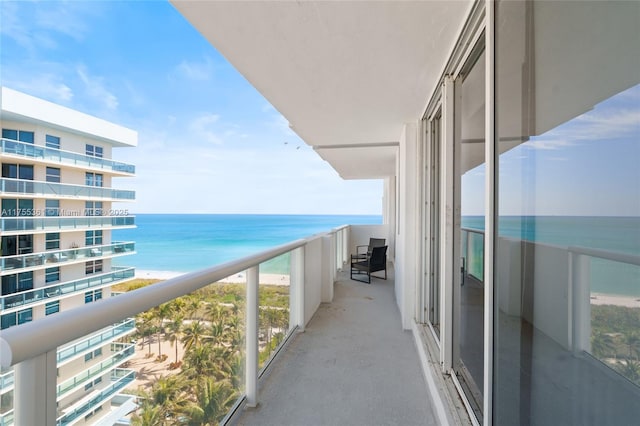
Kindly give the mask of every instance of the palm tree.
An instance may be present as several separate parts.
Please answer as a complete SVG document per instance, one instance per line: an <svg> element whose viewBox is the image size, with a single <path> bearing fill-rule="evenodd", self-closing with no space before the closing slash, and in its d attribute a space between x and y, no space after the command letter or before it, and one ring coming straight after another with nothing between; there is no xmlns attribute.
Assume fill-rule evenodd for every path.
<svg viewBox="0 0 640 426"><path fill-rule="evenodd" d="M618 366L618 370L622 375L626 377L633 382L640 385L640 362L629 359L624 359Z"/></svg>
<svg viewBox="0 0 640 426"><path fill-rule="evenodd" d="M151 354L151 337L155 332L155 327L153 323L154 320L152 311L147 311L138 315L136 322L137 331L142 340L146 339L148 346L148 351L149 357Z"/></svg>
<svg viewBox="0 0 640 426"><path fill-rule="evenodd" d="M603 359L611 356L612 353L615 354L615 343L610 333L605 333L601 331L594 331L591 337L591 353L599 359Z"/></svg>
<svg viewBox="0 0 640 426"><path fill-rule="evenodd" d="M140 409L135 413L133 415L131 419L133 426L163 426L166 424L165 419L165 412L163 407L155 405L145 400L141 405Z"/></svg>
<svg viewBox="0 0 640 426"><path fill-rule="evenodd" d="M189 405L183 412L189 417L188 425L193 426L211 426L216 425L226 414L235 401L236 397L235 392L228 381L216 381L210 378L206 378L199 383L196 395L196 401Z"/></svg>
<svg viewBox="0 0 640 426"><path fill-rule="evenodd" d="M212 347L209 345L195 345L185 354L183 369L188 377L196 378L200 378L211 373L215 369L215 364L212 357Z"/></svg>
<svg viewBox="0 0 640 426"><path fill-rule="evenodd" d="M178 359L178 345L180 340L182 336L183 322L183 318L181 315L177 315L165 328L165 338L170 341L171 346L175 346L175 362L177 365Z"/></svg>
<svg viewBox="0 0 640 426"><path fill-rule="evenodd" d="M188 352L191 348L195 346L199 346L203 341L205 337L205 328L203 324L199 321L192 321L186 325L183 330L183 335L181 341L183 343L185 352Z"/></svg>
<svg viewBox="0 0 640 426"><path fill-rule="evenodd" d="M197 296L191 295L186 298L184 309L187 318L196 319L200 319L196 317L200 307L200 298Z"/></svg>
<svg viewBox="0 0 640 426"><path fill-rule="evenodd" d="M160 305L152 310L152 311L157 322L156 330L157 334L158 346L159 352L159 356L162 356L161 341L162 341L161 336L164 331L164 322L167 317L171 314L171 306L169 303L165 303Z"/></svg>
<svg viewBox="0 0 640 426"><path fill-rule="evenodd" d="M629 351L629 359L632 359L635 352L635 359L638 359L637 355L640 353L640 334L634 331L624 335L624 342L627 346Z"/></svg>

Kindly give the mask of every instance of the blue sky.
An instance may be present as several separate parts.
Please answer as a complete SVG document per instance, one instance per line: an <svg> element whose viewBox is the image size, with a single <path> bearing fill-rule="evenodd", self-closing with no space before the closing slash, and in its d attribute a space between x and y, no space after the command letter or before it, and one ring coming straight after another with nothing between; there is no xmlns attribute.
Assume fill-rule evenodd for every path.
<svg viewBox="0 0 640 426"><path fill-rule="evenodd" d="M640 85L636 85L601 102L588 111L500 155L499 168L499 215L627 216L640 216ZM465 174L464 181L462 215L484 215L484 166L480 166Z"/></svg>
<svg viewBox="0 0 640 426"><path fill-rule="evenodd" d="M136 179L117 179L114 187L137 190L137 203L124 205L134 213L164 212L184 213L381 214L382 181L345 181L290 130L287 121L194 30L169 3L157 1L125 1L13 2L1 1L0 49L1 78L2 85L76 109L136 130L139 134L139 147L115 150L113 158L136 164Z"/></svg>

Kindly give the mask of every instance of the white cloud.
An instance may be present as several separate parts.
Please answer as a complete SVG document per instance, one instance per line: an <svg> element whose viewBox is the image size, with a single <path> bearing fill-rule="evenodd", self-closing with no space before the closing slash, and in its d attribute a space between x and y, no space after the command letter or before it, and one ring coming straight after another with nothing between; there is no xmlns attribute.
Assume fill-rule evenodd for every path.
<svg viewBox="0 0 640 426"><path fill-rule="evenodd" d="M108 109L115 110L118 108L118 98L105 87L104 82L104 78L102 77L90 76L85 65L78 65L76 71L81 80L84 84L87 95L88 95L96 101Z"/></svg>
<svg viewBox="0 0 640 426"><path fill-rule="evenodd" d="M74 95L73 90L63 82L60 76L51 74L44 74L28 76L22 74L20 78L6 77L3 78L3 85L28 94L62 104L69 104Z"/></svg>
<svg viewBox="0 0 640 426"><path fill-rule="evenodd" d="M199 81L207 81L212 77L213 73L213 63L211 59L206 56L203 61L199 62L183 60L176 68L178 74L183 76L190 80Z"/></svg>
<svg viewBox="0 0 640 426"><path fill-rule="evenodd" d="M213 144L219 145L223 143L222 139L215 128L215 124L219 122L220 116L216 114L206 113L195 118L189 123L188 128L194 138L203 140Z"/></svg>

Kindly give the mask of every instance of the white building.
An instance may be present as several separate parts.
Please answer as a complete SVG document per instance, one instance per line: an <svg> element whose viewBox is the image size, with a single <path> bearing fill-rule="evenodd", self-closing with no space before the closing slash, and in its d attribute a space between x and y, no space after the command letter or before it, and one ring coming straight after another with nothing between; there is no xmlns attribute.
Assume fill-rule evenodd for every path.
<svg viewBox="0 0 640 426"><path fill-rule="evenodd" d="M420 357L430 399L439 424L527 425L531 424L616 425L636 424L640 415L637 348L629 342L626 361L618 360L621 331L615 333L597 313L602 300L617 309L639 309L640 225L640 119L640 1L495 1L489 0L347 2L207 2L175 0L171 4L287 118L293 130L346 179L385 179L384 230L395 272L394 293L401 320L397 326L411 333ZM297 266L291 288L292 324L304 330L321 302L332 302L335 272L367 235L355 227L287 246ZM98 304L94 313L82 309L82 319L96 325L137 313L249 267L247 300L256 301L258 264L276 253L269 254L169 281L166 285ZM48 370L47 355L67 335L32 344L16 333L7 333L0 342L4 363L26 371L35 364ZM247 373L244 402L254 407L261 399L257 384L257 304L247 306ZM299 410L313 411L320 396L300 393L273 403L271 413L293 416ZM34 411L41 424L54 424L42 391L17 412L26 419ZM348 396L325 412L327 418L351 410ZM74 317L59 323L53 318L43 321L47 331L74 324ZM377 365L362 365L353 380L378 374ZM50 385L49 381L20 381L25 392ZM624 331L640 329L637 319L630 313ZM389 411L383 404L369 404L369 410ZM265 404L253 411L258 418L270 408ZM259 424L279 424L265 416ZM363 388L361 392L372 394L383 390ZM335 348L352 341L334 341ZM323 392L334 392L330 382ZM23 330L36 333L28 323Z"/></svg>
<svg viewBox="0 0 640 426"><path fill-rule="evenodd" d="M1 283L0 312L2 330L110 297L112 285L131 279L134 275L134 268L112 266L112 259L134 253L134 242L113 242L110 231L134 226L133 218L124 209L115 211L111 203L135 200L134 192L112 188L115 178L134 176L135 166L111 160L113 149L137 146L137 132L79 112L3 87L1 124L2 134L0 160L2 165L1 190ZM78 424L112 415L125 400L117 395L133 378L133 373L118 367L133 355L134 345L117 342L134 330L134 321L125 320L59 347L56 354L57 370L56 395L58 422L65 425ZM2 394L2 425L13 424L14 372L10 369L1 371L0 390Z"/></svg>

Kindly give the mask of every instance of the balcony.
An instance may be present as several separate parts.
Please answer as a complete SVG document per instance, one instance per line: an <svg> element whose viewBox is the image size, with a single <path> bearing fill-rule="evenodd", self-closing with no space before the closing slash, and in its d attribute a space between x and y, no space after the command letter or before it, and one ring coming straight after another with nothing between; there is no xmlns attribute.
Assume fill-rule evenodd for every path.
<svg viewBox="0 0 640 426"><path fill-rule="evenodd" d="M131 370L121 369L114 369L111 374L111 384L107 387L96 394L92 394L69 407L64 410L64 414L57 419L56 426L69 426L80 420L85 415L92 410L103 404L105 400L123 389L135 379L135 372Z"/></svg>
<svg viewBox="0 0 640 426"><path fill-rule="evenodd" d="M74 390L84 385L89 381L102 375L116 366L123 363L134 355L135 351L135 344L111 343L111 351L112 355L107 359L77 375L57 385L57 395L58 399L62 398L67 394Z"/></svg>
<svg viewBox="0 0 640 426"><path fill-rule="evenodd" d="M113 267L111 272L77 280L12 294L0 297L0 309L5 313L11 309L16 308L21 308L27 305L50 302L70 294L77 292L108 285L112 285L118 282L130 279L135 276L135 268L129 267Z"/></svg>
<svg viewBox="0 0 640 426"><path fill-rule="evenodd" d="M104 345L116 339L127 335L131 333L135 330L135 320L131 318L117 323L112 326L107 328L98 334L70 344L65 347L61 347L57 352L57 362L59 366L84 354L89 351ZM14 378L13 369L0 374L0 391L7 389L12 388L14 384Z"/></svg>
<svg viewBox="0 0 640 426"><path fill-rule="evenodd" d="M236 341L244 343L237 350L246 363L241 377L236 377L233 382L242 383L236 404L223 421L227 421L242 406L254 406L258 399L258 379L272 366L273 370L265 380L258 400L265 401L263 410L270 410L267 403L285 395L296 401L279 407L285 413L290 413L294 422L309 414L309 409L297 407L316 402L314 410L327 409L316 414L331 419L331 423L400 419L407 423L436 423L411 333L400 330L399 313L395 303L393 280L384 281L375 279L371 285L353 282L335 270L346 264L351 248L349 244L349 228L345 227L328 233L301 240L243 259L171 279L160 285L153 285L66 312L9 330L3 335L4 347L13 350L3 358L10 359L17 369L22 368L21 359L32 358L12 343L13 339L30 335L33 326L53 342L39 341L35 354L36 358L42 357L61 344L106 325L104 321L135 315L213 284L218 289L220 280L246 272L246 297L241 296L239 310L246 313L246 327ZM277 333L286 332L283 342L263 359L265 321L271 321L259 297L262 291L259 272L262 264L283 255L290 257L290 282L287 290L289 307L288 324L276 326ZM271 422L271 413L258 410L246 413L248 423L254 415ZM34 407L16 414L18 419L33 415L40 405L34 400ZM286 389L290 382L307 388ZM48 327L56 328L57 333L47 333ZM55 368L54 360L47 356L51 367ZM25 385L17 381L17 388ZM299 335L296 330L307 330ZM52 384L43 383L48 389Z"/></svg>
<svg viewBox="0 0 640 426"><path fill-rule="evenodd" d="M115 257L123 255L135 254L135 242L114 242L107 245L86 246L85 247L26 254L20 255L0 257L0 275L6 275L18 272L24 272L22 269L34 270L62 266L63 265L84 262L90 260L96 260Z"/></svg>
<svg viewBox="0 0 640 426"><path fill-rule="evenodd" d="M88 169L88 168L125 176L130 176L135 174L135 166L133 165L102 158L84 155L78 153L60 150L17 141L8 139L1 139L1 150L2 154L24 158L49 164L53 163L76 168Z"/></svg>
<svg viewBox="0 0 640 426"><path fill-rule="evenodd" d="M90 337L61 348L57 351L57 363L60 365L79 356L88 351L101 346L113 340L124 336L134 331L135 329L135 320L131 318L115 324L96 335Z"/></svg>
<svg viewBox="0 0 640 426"><path fill-rule="evenodd" d="M26 232L35 233L62 231L74 231L98 229L114 229L131 228L135 226L135 216L67 216L45 217L22 216L18 217L4 217L0 218L0 229L2 229L4 235L12 235Z"/></svg>
<svg viewBox="0 0 640 426"><path fill-rule="evenodd" d="M335 284L334 301L329 304L322 304L306 327L304 333L298 334L283 353L262 385L258 407L244 412L237 423L245 425L280 424L336 424L353 425L376 424L437 425L424 380L412 334L401 329L401 318L395 302L393 273L391 269L388 281L373 278L371 285L350 280L348 271L341 272Z"/></svg>
<svg viewBox="0 0 640 426"><path fill-rule="evenodd" d="M123 190L94 186L77 185L19 179L0 178L0 191L9 194L13 194L60 199L77 199L90 200L113 201L133 201L135 198L135 191Z"/></svg>

